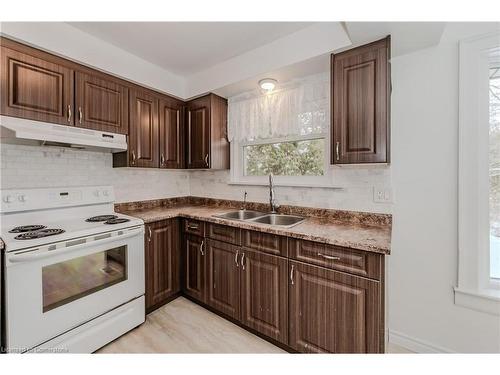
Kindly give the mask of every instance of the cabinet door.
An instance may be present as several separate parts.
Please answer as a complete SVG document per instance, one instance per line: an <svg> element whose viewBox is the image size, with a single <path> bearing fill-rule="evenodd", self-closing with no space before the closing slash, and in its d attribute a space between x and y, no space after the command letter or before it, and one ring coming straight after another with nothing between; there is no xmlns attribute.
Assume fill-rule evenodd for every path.
<svg viewBox="0 0 500 375"><path fill-rule="evenodd" d="M389 127L390 77L388 61L389 57L389 37L382 40L337 54L332 56L332 118L333 122L332 131L332 164L383 163L389 162Z"/></svg>
<svg viewBox="0 0 500 375"><path fill-rule="evenodd" d="M102 131L124 134L128 134L128 88L110 79L106 79L80 72L75 72L76 82L75 96L76 118L75 122L76 126L86 128Z"/></svg>
<svg viewBox="0 0 500 375"><path fill-rule="evenodd" d="M184 273L185 277L184 284L184 293L201 302L206 302L206 256L204 239L201 237L190 235L185 235L185 244Z"/></svg>
<svg viewBox="0 0 500 375"><path fill-rule="evenodd" d="M1 47L1 73L0 112L4 115L65 125L73 125L74 121L73 94L73 70L61 65L3 47Z"/></svg>
<svg viewBox="0 0 500 375"><path fill-rule="evenodd" d="M219 311L235 319L239 319L240 311L240 286L239 269L240 265L238 261L239 247L213 240L207 240L208 268L208 304Z"/></svg>
<svg viewBox="0 0 500 375"><path fill-rule="evenodd" d="M158 102L158 98L150 92L130 89L130 113L129 136L128 154L130 166L141 167L159 167L159 147Z"/></svg>
<svg viewBox="0 0 500 375"><path fill-rule="evenodd" d="M179 225L176 219L157 222L147 225L146 232L146 309L161 305L180 290L180 272Z"/></svg>
<svg viewBox="0 0 500 375"><path fill-rule="evenodd" d="M187 155L188 159L187 166L189 168L210 168L210 156L209 152L210 146L210 130L209 107L209 100L207 104L201 101L188 105L187 116Z"/></svg>
<svg viewBox="0 0 500 375"><path fill-rule="evenodd" d="M173 99L169 100L165 99L160 99L160 123L159 136L160 158L160 168L183 168L183 145L184 139L183 134L182 109L182 103Z"/></svg>
<svg viewBox="0 0 500 375"><path fill-rule="evenodd" d="M241 319L243 324L254 329L263 334L287 345L288 333L288 264L287 259L276 256L255 252L244 249L242 251L244 255L241 271Z"/></svg>
<svg viewBox="0 0 500 375"><path fill-rule="evenodd" d="M380 347L379 336L380 332L379 327L381 317L380 288L379 282L293 261L290 261L289 308L289 346L300 352L311 353L378 353L384 349Z"/></svg>

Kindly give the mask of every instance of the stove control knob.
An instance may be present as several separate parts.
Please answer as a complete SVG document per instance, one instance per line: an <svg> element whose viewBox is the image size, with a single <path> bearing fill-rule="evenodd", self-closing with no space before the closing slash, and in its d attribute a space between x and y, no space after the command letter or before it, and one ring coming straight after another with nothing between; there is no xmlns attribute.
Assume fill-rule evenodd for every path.
<svg viewBox="0 0 500 375"><path fill-rule="evenodd" d="M6 203L12 203L13 200L11 195L7 195L3 197L3 201Z"/></svg>
<svg viewBox="0 0 500 375"><path fill-rule="evenodd" d="M25 195L20 195L19 197L18 195L18 200L21 202L25 203L26 201L27 200Z"/></svg>
<svg viewBox="0 0 500 375"><path fill-rule="evenodd" d="M100 191L99 190L95 190L94 193L95 196L98 197L100 196Z"/></svg>
<svg viewBox="0 0 500 375"><path fill-rule="evenodd" d="M106 198L107 196L108 198L109 194L107 190L103 190L103 194Z"/></svg>

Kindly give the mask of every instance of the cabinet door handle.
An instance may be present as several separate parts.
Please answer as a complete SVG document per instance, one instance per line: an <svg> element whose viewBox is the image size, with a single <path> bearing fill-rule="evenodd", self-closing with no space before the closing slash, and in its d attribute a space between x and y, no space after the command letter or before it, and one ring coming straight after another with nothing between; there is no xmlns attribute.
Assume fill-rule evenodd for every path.
<svg viewBox="0 0 500 375"><path fill-rule="evenodd" d="M336 159L338 162L340 157L339 152L340 142L336 142Z"/></svg>
<svg viewBox="0 0 500 375"><path fill-rule="evenodd" d="M72 116L71 105L68 105L68 121L70 124Z"/></svg>
<svg viewBox="0 0 500 375"><path fill-rule="evenodd" d="M235 261L236 267L239 267L238 259L239 251L238 249L235 254Z"/></svg>
<svg viewBox="0 0 500 375"><path fill-rule="evenodd" d="M206 154L206 155L204 160L207 167L209 166L209 164L208 157L209 159L209 154Z"/></svg>
<svg viewBox="0 0 500 375"><path fill-rule="evenodd" d="M166 164L165 163L165 159L163 153L162 153L160 157L161 166L162 165Z"/></svg>
<svg viewBox="0 0 500 375"><path fill-rule="evenodd" d="M131 153L132 157L132 164L135 164L136 156L134 151L133 149Z"/></svg>
<svg viewBox="0 0 500 375"><path fill-rule="evenodd" d="M151 242L152 236L152 232L151 227L148 227L148 234L149 232L148 242Z"/></svg>
<svg viewBox="0 0 500 375"><path fill-rule="evenodd" d="M294 267L296 266L292 265L291 267L290 276L291 285L294 285Z"/></svg>
<svg viewBox="0 0 500 375"><path fill-rule="evenodd" d="M245 253L242 253L241 262L242 269L245 270L245 263L244 261L245 257Z"/></svg>
<svg viewBox="0 0 500 375"><path fill-rule="evenodd" d="M204 244L204 240L203 239L200 245L200 252L203 257L205 254L203 248Z"/></svg>
<svg viewBox="0 0 500 375"><path fill-rule="evenodd" d="M318 253L317 255L326 259L331 260L339 260L342 258L335 256L331 256L325 255L321 253Z"/></svg>
<svg viewBox="0 0 500 375"><path fill-rule="evenodd" d="M80 126L82 124L82 120L83 116L82 109L80 106L78 110L79 112L79 122Z"/></svg>

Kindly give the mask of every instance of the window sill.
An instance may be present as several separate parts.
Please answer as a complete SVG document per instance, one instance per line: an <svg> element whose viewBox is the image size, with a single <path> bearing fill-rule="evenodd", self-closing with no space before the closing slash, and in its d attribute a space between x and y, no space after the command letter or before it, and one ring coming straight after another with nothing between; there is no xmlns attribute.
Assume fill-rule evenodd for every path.
<svg viewBox="0 0 500 375"><path fill-rule="evenodd" d="M304 183L284 182L274 181L273 185L275 186L290 187L324 188L336 190L343 190L345 187L334 186L324 183ZM269 182L247 181L228 181L227 184L230 185L256 186L269 186Z"/></svg>
<svg viewBox="0 0 500 375"><path fill-rule="evenodd" d="M500 316L500 290L495 289L477 290L470 290L456 287L454 288L455 300L456 305L487 313L494 315Z"/></svg>

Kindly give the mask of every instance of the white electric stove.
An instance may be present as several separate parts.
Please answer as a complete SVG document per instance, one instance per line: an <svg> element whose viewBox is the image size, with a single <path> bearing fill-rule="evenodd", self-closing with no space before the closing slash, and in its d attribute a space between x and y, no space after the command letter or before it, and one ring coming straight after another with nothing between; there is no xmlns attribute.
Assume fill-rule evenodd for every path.
<svg viewBox="0 0 500 375"><path fill-rule="evenodd" d="M3 315L5 329L3 347L9 352L66 352L91 353L144 321L144 224L142 220L114 212L114 194L111 186L93 187L1 190L0 235L5 245L3 253L4 288Z"/></svg>

